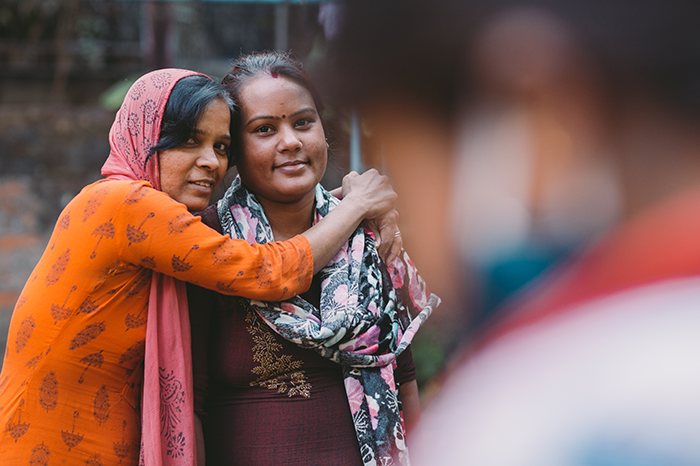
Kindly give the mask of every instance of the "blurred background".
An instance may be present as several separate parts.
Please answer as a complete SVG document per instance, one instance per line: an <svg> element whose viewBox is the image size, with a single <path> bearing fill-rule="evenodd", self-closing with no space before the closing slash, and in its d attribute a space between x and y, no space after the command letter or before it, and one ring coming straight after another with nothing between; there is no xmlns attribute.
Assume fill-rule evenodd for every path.
<svg viewBox="0 0 700 466"><path fill-rule="evenodd" d="M153 69L172 66L197 70L219 79L240 53L274 48L296 52L316 79L328 105L325 115L331 146L329 168L323 183L333 189L348 170L375 167L389 176L399 196L398 207L405 246L430 287L444 302L418 334L413 346L422 395L430 395L432 378L444 367L450 355L484 331L505 302L555 265L651 202L700 179L699 157L660 140L634 141L635 147L626 147L618 105L632 88L660 90L662 98L698 110L699 37L688 34L700 20L692 7L686 15L682 0L668 19L640 8L634 1L619 0L611 7L603 1L489 0L302 2L288 1L0 0L0 349L4 348L11 312L24 283L40 255L61 209L82 187L100 177L99 170L109 151L107 133L126 90L138 76ZM651 154L661 146L663 159ZM651 76L651 84L633 77ZM622 155L636 149L634 160Z"/></svg>
<svg viewBox="0 0 700 466"><path fill-rule="evenodd" d="M433 290L444 302L419 334L413 348L421 390L442 367L450 353L480 327L506 298L581 243L615 222L622 207L614 168L595 139L601 131L594 87L580 76L581 62L562 27L542 19L532 34L517 25L503 31L529 38L516 45L498 31L476 39L489 2L349 2L294 2L83 0L2 0L0 7L0 345L4 345L12 309L24 283L40 255L62 208L82 187L100 177L99 170L109 151L107 133L126 90L137 77L152 69L172 66L197 70L218 79L228 71L231 61L241 53L273 48L293 51L303 60L325 94L331 151L325 186L334 188L348 170L375 167L390 176L399 196L400 223L406 248ZM561 105L577 108L583 102L578 120L563 121L557 113ZM535 98L545 87L559 91L546 99ZM583 138L593 143L581 150L572 139ZM476 61L479 73L465 73L465 65Z"/></svg>

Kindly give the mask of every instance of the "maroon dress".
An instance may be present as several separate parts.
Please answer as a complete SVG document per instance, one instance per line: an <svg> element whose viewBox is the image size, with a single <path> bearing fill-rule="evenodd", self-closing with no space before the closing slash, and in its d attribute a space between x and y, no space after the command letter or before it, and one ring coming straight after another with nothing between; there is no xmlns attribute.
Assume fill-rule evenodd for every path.
<svg viewBox="0 0 700 466"><path fill-rule="evenodd" d="M341 367L311 350L303 349L281 337L271 330L255 312L248 309L239 298L226 296L194 286L188 286L188 297L191 311L195 396L195 409L203 421L205 437L207 466L230 465L265 466L276 465L363 466L343 382ZM415 369L409 347L397 360L396 380L398 385L415 379ZM317 306L321 285L315 279L312 288L303 297ZM204 220L215 228L219 226L205 216Z"/></svg>

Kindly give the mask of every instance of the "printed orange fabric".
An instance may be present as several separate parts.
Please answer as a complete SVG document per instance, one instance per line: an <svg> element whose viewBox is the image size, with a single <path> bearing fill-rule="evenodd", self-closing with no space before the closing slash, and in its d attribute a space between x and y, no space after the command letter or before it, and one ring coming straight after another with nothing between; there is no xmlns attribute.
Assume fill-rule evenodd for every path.
<svg viewBox="0 0 700 466"><path fill-rule="evenodd" d="M281 244L253 245L218 234L189 213L185 207L143 181L101 181L88 186L63 210L44 254L29 279L14 310L0 382L0 454L3 464L137 465L140 439L140 399L147 311L152 270L223 293L267 300L283 300L309 289L312 276L312 253L308 242L301 235Z"/></svg>

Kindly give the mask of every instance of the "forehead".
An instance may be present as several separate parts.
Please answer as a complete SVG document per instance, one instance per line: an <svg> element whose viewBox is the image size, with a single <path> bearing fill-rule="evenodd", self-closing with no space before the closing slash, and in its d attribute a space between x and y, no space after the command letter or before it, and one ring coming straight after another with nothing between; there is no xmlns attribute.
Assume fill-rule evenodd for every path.
<svg viewBox="0 0 700 466"><path fill-rule="evenodd" d="M197 125L199 130L204 126L219 126L228 128L230 121L230 111L227 103L222 98L216 98L207 105L201 114Z"/></svg>
<svg viewBox="0 0 700 466"><path fill-rule="evenodd" d="M279 111L292 111L297 107L311 107L316 109L311 93L304 87L292 80L282 76L275 78L269 75L255 77L241 88L239 99L243 114L275 114Z"/></svg>

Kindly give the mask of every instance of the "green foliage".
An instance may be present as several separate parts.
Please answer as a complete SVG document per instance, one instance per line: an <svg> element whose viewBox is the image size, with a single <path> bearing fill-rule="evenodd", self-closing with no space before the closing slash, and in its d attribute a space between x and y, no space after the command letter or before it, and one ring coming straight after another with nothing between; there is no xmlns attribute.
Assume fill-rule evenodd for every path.
<svg viewBox="0 0 700 466"><path fill-rule="evenodd" d="M424 387L426 383L440 371L445 363L446 355L443 346L443 339L437 329L426 324L417 332L411 345L414 363L416 364L417 376L417 382L420 390Z"/></svg>

